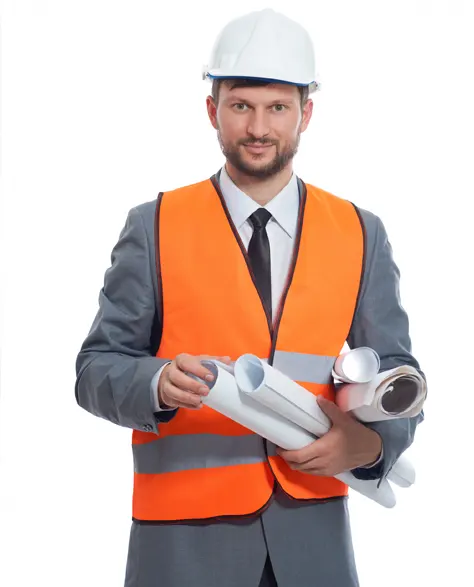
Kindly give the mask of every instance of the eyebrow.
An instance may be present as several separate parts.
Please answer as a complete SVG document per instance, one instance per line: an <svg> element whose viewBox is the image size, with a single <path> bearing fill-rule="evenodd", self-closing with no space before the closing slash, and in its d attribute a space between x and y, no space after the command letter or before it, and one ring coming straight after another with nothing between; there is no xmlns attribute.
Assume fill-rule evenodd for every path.
<svg viewBox="0 0 474 587"><path fill-rule="evenodd" d="M242 98L238 96L230 96L224 101L229 102L231 102L244 103L248 105L253 105L251 101ZM290 98L283 98L281 99L276 99L271 102L268 104L269 106L277 104L292 104L293 100Z"/></svg>

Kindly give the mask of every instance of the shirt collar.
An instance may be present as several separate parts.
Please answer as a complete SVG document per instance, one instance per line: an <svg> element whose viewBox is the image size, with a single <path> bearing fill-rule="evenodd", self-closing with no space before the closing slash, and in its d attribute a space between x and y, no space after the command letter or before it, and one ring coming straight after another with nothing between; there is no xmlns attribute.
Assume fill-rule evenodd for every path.
<svg viewBox="0 0 474 587"><path fill-rule="evenodd" d="M274 220L280 225L291 238L294 238L296 233L299 207L299 194L297 177L294 173L288 183L265 207L272 215ZM224 165L221 170L219 182L222 194L235 227L239 230L247 220L249 216L261 207L261 206L236 186L227 173Z"/></svg>

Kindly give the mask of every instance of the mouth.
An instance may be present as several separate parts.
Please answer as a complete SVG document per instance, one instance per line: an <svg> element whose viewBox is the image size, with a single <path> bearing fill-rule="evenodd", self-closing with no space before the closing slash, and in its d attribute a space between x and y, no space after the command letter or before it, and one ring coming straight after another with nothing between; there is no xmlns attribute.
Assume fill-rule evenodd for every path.
<svg viewBox="0 0 474 587"><path fill-rule="evenodd" d="M254 153L260 153L273 146L274 145L268 144L263 145L253 144L244 144L244 146L249 152Z"/></svg>

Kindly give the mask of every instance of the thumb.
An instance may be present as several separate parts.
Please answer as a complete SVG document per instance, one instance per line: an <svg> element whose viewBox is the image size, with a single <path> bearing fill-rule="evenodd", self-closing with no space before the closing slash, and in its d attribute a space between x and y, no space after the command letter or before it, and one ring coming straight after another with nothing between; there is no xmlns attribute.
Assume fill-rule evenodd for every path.
<svg viewBox="0 0 474 587"><path fill-rule="evenodd" d="M224 357L217 357L217 359L226 364L230 365L232 362L231 357L227 356L222 356Z"/></svg>
<svg viewBox="0 0 474 587"><path fill-rule="evenodd" d="M347 422L347 414L340 409L335 403L327 399L324 396L320 395L316 397L318 404L323 412L326 414L333 424L341 425Z"/></svg>

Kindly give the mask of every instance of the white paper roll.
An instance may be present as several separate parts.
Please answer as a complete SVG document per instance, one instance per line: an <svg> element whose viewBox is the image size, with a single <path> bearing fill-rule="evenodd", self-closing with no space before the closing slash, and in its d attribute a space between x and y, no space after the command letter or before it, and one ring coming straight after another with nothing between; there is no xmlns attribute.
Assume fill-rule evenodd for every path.
<svg viewBox="0 0 474 587"><path fill-rule="evenodd" d="M325 413L320 408L313 394L253 354L241 355L234 365L235 380L239 389L245 394L252 398L278 415L296 424L316 437L321 437L329 431L331 424ZM391 481L402 487L409 487L415 481L415 472L410 462L405 457L400 457L393 467L388 476Z"/></svg>
<svg viewBox="0 0 474 587"><path fill-rule="evenodd" d="M300 448L309 444L314 441L314 436L297 425L258 402L248 395L240 392L233 376L213 361L204 361L203 364L214 372L216 379L207 396L203 397L203 403L256 433L266 438L278 446L291 450ZM214 363L214 368L207 363ZM209 386L207 382L202 383Z"/></svg>
<svg viewBox="0 0 474 587"><path fill-rule="evenodd" d="M343 411L350 412L358 419L363 422L371 422L404 417L412 417L417 415L421 412L427 393L425 380L412 366L401 366L396 368L377 374L371 382L346 384L339 387L336 396L336 403Z"/></svg>
<svg viewBox="0 0 474 587"><path fill-rule="evenodd" d="M366 383L373 379L379 371L380 365L380 358L376 351L369 347L358 347L338 356L333 367L333 377L337 377L342 381L349 383Z"/></svg>
<svg viewBox="0 0 474 587"><path fill-rule="evenodd" d="M234 366L234 373L237 386L242 392L289 420L295 423L316 436L321 436L328 432L331 424L329 419L319 406L314 395L291 379L254 355L248 354L240 356Z"/></svg>

